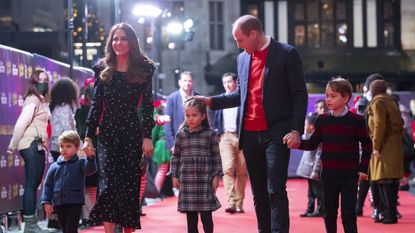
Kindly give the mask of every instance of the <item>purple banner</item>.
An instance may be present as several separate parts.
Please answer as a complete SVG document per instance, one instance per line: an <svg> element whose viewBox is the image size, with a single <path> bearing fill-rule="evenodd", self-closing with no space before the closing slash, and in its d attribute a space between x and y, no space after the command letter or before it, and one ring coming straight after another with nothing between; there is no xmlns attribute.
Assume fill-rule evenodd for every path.
<svg viewBox="0 0 415 233"><path fill-rule="evenodd" d="M32 54L16 50L0 45L0 93L1 97L0 114L0 203L0 213L4 213L8 211L21 209L21 198L23 194L23 188L24 174L23 167L24 165L23 160L17 153L9 156L6 153L17 117L20 113L23 102L23 97L26 86L27 80L33 70L32 65Z"/></svg>
<svg viewBox="0 0 415 233"><path fill-rule="evenodd" d="M35 69L44 69L48 74L51 79L49 86L52 86L54 81L63 77L69 77L69 65L48 58L37 54L32 54L6 46L0 45L0 143L0 214L22 209L22 203L21 199L24 191L24 162L17 151L14 155L8 156L6 153L13 131L14 125L21 111L23 103L23 96L26 89L27 80ZM89 69L78 67L74 67L74 79L81 87L85 80L93 75L93 71ZM47 156L45 172L53 160L49 153ZM39 195L43 182L38 191Z"/></svg>

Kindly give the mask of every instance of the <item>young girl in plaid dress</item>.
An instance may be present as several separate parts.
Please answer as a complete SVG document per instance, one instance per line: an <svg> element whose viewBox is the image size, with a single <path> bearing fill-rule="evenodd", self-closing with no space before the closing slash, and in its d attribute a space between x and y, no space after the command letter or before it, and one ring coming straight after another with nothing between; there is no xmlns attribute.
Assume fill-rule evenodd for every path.
<svg viewBox="0 0 415 233"><path fill-rule="evenodd" d="M205 233L213 233L212 211L218 210L221 206L215 194L220 177L223 175L218 143L216 135L214 131L210 129L207 118L206 107L203 102L199 100L191 99L185 103L184 107L185 115L185 121L176 136L171 170L172 174L174 187L180 189L178 200L178 211L186 213L187 217L188 233L193 233L198 232L198 213L200 213L203 228Z"/></svg>

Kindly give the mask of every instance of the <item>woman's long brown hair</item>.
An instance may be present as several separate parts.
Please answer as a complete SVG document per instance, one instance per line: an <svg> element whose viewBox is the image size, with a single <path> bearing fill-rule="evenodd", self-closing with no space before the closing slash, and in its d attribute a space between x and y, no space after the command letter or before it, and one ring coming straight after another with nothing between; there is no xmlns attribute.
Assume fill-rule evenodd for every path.
<svg viewBox="0 0 415 233"><path fill-rule="evenodd" d="M112 44L113 38L115 31L119 29L123 30L126 34L129 47L129 61L127 72L127 81L133 84L138 83L142 83L148 80L153 73L155 67L154 62L141 53L139 46L138 41L136 34L134 30L129 24L125 23L120 23L113 26L110 31L106 44L104 59L103 57L105 68L101 73L100 78L103 83L106 83L110 81L115 70L116 64L116 55L112 48Z"/></svg>

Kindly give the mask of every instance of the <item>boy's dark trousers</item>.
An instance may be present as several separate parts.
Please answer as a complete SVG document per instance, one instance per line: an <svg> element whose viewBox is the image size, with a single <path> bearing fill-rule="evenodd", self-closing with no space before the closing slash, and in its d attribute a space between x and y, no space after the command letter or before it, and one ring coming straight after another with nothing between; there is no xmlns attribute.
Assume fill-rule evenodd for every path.
<svg viewBox="0 0 415 233"><path fill-rule="evenodd" d="M316 210L319 213L323 213L323 202L324 204L323 198L323 194L322 185L320 181L315 180L311 179L307 179L308 181L308 196L307 211L308 213L312 213ZM315 209L315 201L317 198L317 208Z"/></svg>
<svg viewBox="0 0 415 233"><path fill-rule="evenodd" d="M203 226L204 232L207 233L213 233L213 226L214 226L212 218L212 211L204 211L200 212L192 211L188 211L187 213L186 211L187 219L187 232L190 233L198 233L198 213L200 213L201 219Z"/></svg>
<svg viewBox="0 0 415 233"><path fill-rule="evenodd" d="M357 195L357 191L358 177L357 175L353 177L338 177L334 176L328 177L323 177L322 180L324 196L324 218L326 230L327 233L337 233L337 216L339 204L339 198L341 195L341 215L343 227L345 233L357 233L356 215L355 210Z"/></svg>
<svg viewBox="0 0 415 233"><path fill-rule="evenodd" d="M78 204L63 204L65 205L61 205L54 207L55 212L57 213L60 225L63 233L77 233L78 231L78 226L82 208L82 205Z"/></svg>

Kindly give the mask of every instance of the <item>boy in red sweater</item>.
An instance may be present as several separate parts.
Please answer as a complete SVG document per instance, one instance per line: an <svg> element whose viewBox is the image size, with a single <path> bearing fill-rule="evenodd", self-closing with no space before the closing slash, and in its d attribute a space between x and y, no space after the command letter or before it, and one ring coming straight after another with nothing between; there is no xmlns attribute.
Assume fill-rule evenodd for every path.
<svg viewBox="0 0 415 233"><path fill-rule="evenodd" d="M357 185L359 176L366 176L369 162L372 151L372 145L363 116L358 115L348 110L347 105L352 96L352 86L348 81L342 78L335 78L327 84L326 91L326 101L329 112L318 116L315 123L315 131L308 140L302 140L299 149L306 150L315 150L321 142L322 148L321 160L322 164L321 175L321 180L323 185L324 199L324 220L327 233L336 233L337 229L337 216L339 197L341 194L341 214L344 231L346 233L357 233L356 215L355 210L356 203ZM288 136L283 139L287 145L291 145ZM359 143L363 154L359 154Z"/></svg>

